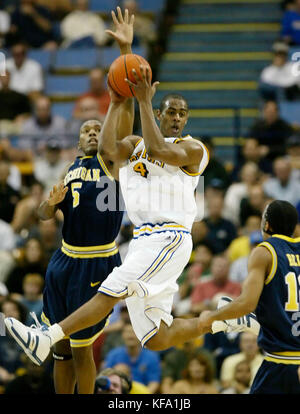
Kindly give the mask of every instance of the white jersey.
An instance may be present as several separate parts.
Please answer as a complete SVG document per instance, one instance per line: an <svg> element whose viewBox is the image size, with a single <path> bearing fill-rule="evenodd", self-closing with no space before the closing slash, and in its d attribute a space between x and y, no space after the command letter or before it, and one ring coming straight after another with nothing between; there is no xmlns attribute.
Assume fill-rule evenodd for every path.
<svg viewBox="0 0 300 414"><path fill-rule="evenodd" d="M176 230L184 229L190 232L197 213L197 207L195 199L195 190L199 181L199 177L205 169L209 160L209 154L207 148L199 140L195 140L190 136L182 138L165 138L165 142L174 143L183 140L193 140L199 144L203 150L203 156L199 166L198 172L193 174L188 172L183 168L166 164L161 161L149 158L142 138L137 143L133 153L128 161L127 165L121 168L119 176L121 188L129 218L136 227L134 234L137 238L141 232L154 231L161 228L161 226L173 228Z"/></svg>

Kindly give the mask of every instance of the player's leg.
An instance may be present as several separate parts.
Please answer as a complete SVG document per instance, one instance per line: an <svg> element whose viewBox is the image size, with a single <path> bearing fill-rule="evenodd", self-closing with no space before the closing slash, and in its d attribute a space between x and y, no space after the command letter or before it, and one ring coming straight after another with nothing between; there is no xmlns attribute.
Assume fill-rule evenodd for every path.
<svg viewBox="0 0 300 414"><path fill-rule="evenodd" d="M54 358L54 367L53 374L55 390L56 394L74 394L75 383L76 381L71 348L69 339L64 339L54 345L54 350L53 354Z"/></svg>
<svg viewBox="0 0 300 414"><path fill-rule="evenodd" d="M78 394L93 394L95 385L96 375L96 368L93 356L93 345L81 347L72 347L72 351L75 371L77 387Z"/></svg>

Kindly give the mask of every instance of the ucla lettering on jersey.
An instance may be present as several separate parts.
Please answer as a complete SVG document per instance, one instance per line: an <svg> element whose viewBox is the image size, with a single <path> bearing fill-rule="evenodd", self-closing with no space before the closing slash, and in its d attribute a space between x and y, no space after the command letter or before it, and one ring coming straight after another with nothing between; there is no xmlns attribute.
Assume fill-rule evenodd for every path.
<svg viewBox="0 0 300 414"><path fill-rule="evenodd" d="M64 222L62 231L63 237L62 248L63 252L73 257L106 257L116 253L117 249L115 244L115 240L119 232L123 213L120 208L120 198L119 183L113 179L99 154L94 156L77 157L74 163L70 166L69 170L64 179L64 183L69 189L64 200L59 206L64 215Z"/></svg>
<svg viewBox="0 0 300 414"><path fill-rule="evenodd" d="M274 235L259 245L268 249L272 256L272 265L271 270L265 281L265 285L256 310L257 319L261 326L258 342L259 346L264 350L267 360L280 363L300 364L300 254L300 238L294 239L281 235Z"/></svg>

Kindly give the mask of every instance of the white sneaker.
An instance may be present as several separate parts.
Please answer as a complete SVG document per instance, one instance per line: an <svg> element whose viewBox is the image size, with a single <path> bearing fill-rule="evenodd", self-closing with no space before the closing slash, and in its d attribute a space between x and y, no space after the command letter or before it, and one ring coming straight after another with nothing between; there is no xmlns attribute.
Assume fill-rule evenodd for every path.
<svg viewBox="0 0 300 414"><path fill-rule="evenodd" d="M221 321L214 321L212 325L212 332L215 333L223 331L228 333L231 332L245 332L243 331L251 332L257 336L259 335L260 325L257 321L256 315L254 313L250 313L242 317ZM233 300L231 298L226 296L222 296L219 300L217 307L218 309L223 307L229 303Z"/></svg>
<svg viewBox="0 0 300 414"><path fill-rule="evenodd" d="M42 327L36 319L37 325L33 325L30 327L26 326L16 319L9 317L4 319L6 327L12 336L24 351L26 354L35 364L40 366L44 362L48 355L50 351L51 345L51 340L49 335L47 335L48 328L45 326Z"/></svg>

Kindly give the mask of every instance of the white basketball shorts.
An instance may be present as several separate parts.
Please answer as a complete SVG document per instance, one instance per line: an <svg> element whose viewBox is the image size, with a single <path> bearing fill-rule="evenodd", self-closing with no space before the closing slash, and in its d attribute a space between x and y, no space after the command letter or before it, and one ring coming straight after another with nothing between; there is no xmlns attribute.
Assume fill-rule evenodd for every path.
<svg viewBox="0 0 300 414"><path fill-rule="evenodd" d="M132 240L129 245L129 250L122 265L114 269L101 285L97 291L113 297L123 297L128 295L126 303L134 331L143 346L158 331L162 319L169 327L174 319L171 314L174 294L179 290L176 281L189 261L192 250L192 239L189 232L179 231L165 231L142 236Z"/></svg>

